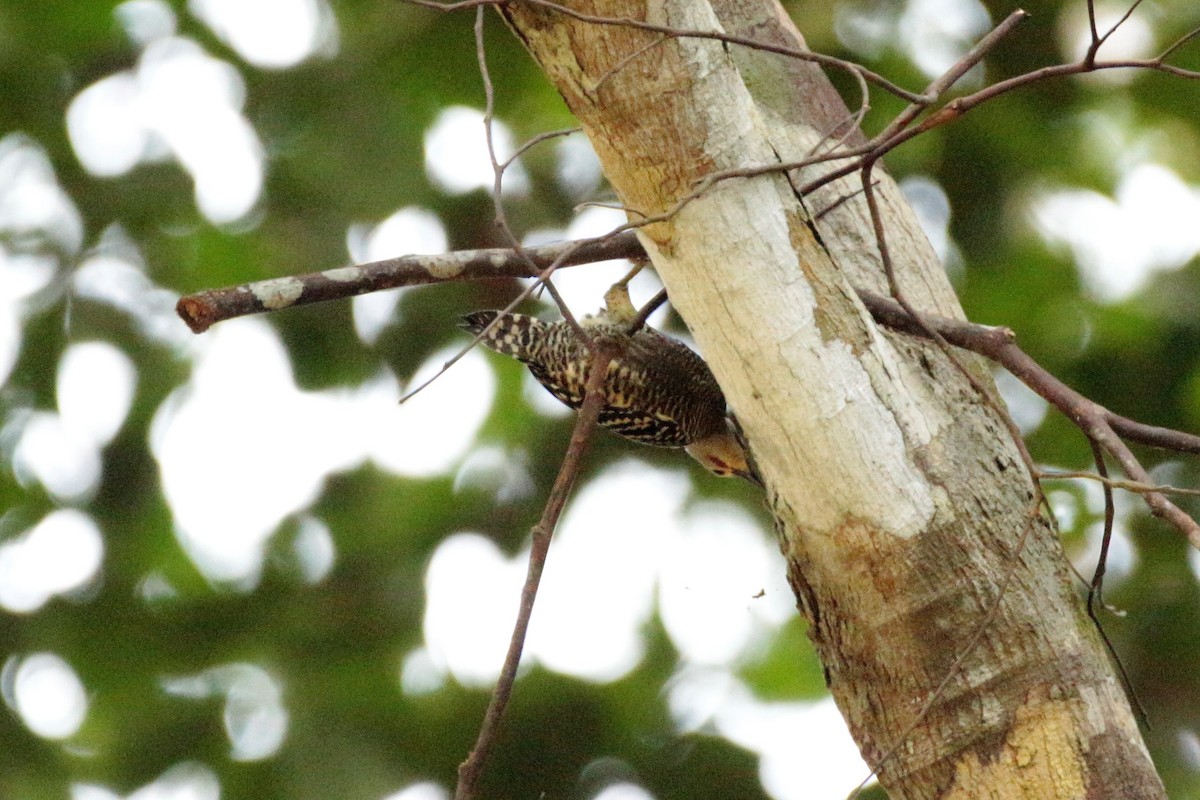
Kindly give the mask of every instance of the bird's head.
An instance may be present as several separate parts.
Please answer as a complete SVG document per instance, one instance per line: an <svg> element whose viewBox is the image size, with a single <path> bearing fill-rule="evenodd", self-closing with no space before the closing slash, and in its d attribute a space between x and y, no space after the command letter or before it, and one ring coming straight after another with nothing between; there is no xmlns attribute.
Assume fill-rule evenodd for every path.
<svg viewBox="0 0 1200 800"><path fill-rule="evenodd" d="M744 447L732 431L722 431L697 440L685 447L686 452L712 473L724 477L741 477L760 487L764 485L751 465Z"/></svg>

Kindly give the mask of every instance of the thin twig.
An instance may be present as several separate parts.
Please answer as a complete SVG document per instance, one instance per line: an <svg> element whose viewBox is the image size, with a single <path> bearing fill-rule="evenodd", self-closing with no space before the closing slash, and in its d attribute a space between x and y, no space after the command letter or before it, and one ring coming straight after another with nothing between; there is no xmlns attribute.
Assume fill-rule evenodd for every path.
<svg viewBox="0 0 1200 800"><path fill-rule="evenodd" d="M469 800L476 797L477 788L512 692L533 608L553 533L579 471L581 460L600 414L605 396L603 389L609 364L617 352L616 345L604 341L593 348L585 398L577 418L568 447L540 519L531 531L531 547L526 578L522 589L520 605L505 660L483 719L475 745L458 770L458 782L454 796L455 800Z"/></svg>
<svg viewBox="0 0 1200 800"><path fill-rule="evenodd" d="M982 39L939 77L929 84L919 97L914 100L882 131L864 145L837 155L841 157L861 156L861 160L857 160L815 179L797 190L802 195L806 195L821 187L864 168L868 161L877 160L910 138L903 135L906 128L922 113L986 56L997 44L1029 16L1025 11L1018 10L1013 12Z"/></svg>
<svg viewBox="0 0 1200 800"><path fill-rule="evenodd" d="M1100 41L1094 0L1087 0L1086 5L1088 19L1090 38L1093 47L1098 47L1098 42Z"/></svg>
<svg viewBox="0 0 1200 800"><path fill-rule="evenodd" d="M483 119L486 143L494 178L492 196L495 225L508 240L519 257L525 258L524 248L509 224L502 200L502 183L505 172L512 159L506 160L502 165L496 156L493 125L495 108L495 91L487 61L484 34L484 15L486 8L482 5L477 8L474 30L478 68L485 95L485 109ZM545 286L555 301L563 318L575 331L580 338L586 341L588 337L561 296L549 281L555 268L553 264L538 276L537 284Z"/></svg>
<svg viewBox="0 0 1200 800"><path fill-rule="evenodd" d="M1102 591L1115 520L1115 508L1112 487L1106 483L1102 483L1105 506L1104 525L1098 559L1088 591L1086 605L1088 615L1097 631L1118 671L1127 695L1141 722L1148 730L1150 726L1149 717L1134 688L1124 664L1098 616L1098 607L1105 608ZM1104 460L1104 450L1098 442L1089 440L1098 474L1103 479L1108 480L1107 467Z"/></svg>
<svg viewBox="0 0 1200 800"><path fill-rule="evenodd" d="M915 125L907 128L907 123L896 125L906 117L912 117L914 108L919 111L930 106L930 102L910 106L882 132L865 145L842 154L850 158L879 158L908 141L930 130L960 118L973 109L1004 94L1048 79L1114 69L1136 69L1156 71L1191 80L1200 80L1200 71L1188 70L1164 63L1166 58L1188 41L1200 34L1199 28L1183 36L1155 59L1130 59L1099 62L1085 55L1079 62L1044 67L988 86L974 93L954 99ZM862 163L856 160L816 178L799 189L803 195L849 175L862 167ZM956 64L944 77L958 71L960 65ZM1101 40L1106 39L1115 29L1115 25Z"/></svg>
<svg viewBox="0 0 1200 800"><path fill-rule="evenodd" d="M1088 614L1099 629L1100 623L1095 614L1095 602L1103 603L1102 592L1103 580L1107 567L1107 561L1115 519L1115 506L1112 487L1106 483L1102 483L1105 510L1103 534L1096 567L1094 571L1087 598ZM1104 451L1098 442L1089 441L1097 471L1101 478L1108 479L1108 473L1104 458Z"/></svg>
<svg viewBox="0 0 1200 800"><path fill-rule="evenodd" d="M1102 36L1097 36L1096 19L1094 4L1094 0L1088 0L1088 6L1092 40L1082 62L1090 66L1095 63L1095 58L1100 48L1118 28L1126 22L1141 4L1143 0L1135 0L1127 9L1119 20L1115 23Z"/></svg>
<svg viewBox="0 0 1200 800"><path fill-rule="evenodd" d="M502 169L507 169L515 160L523 155L533 147L543 142L548 140L567 136L582 132L582 128L576 125L575 127L540 133L534 136L525 142L519 147L506 159L500 165Z"/></svg>
<svg viewBox="0 0 1200 800"><path fill-rule="evenodd" d="M1180 37L1163 51L1154 61L1163 62L1178 49L1200 34L1200 28L1195 28Z"/></svg>
<svg viewBox="0 0 1200 800"><path fill-rule="evenodd" d="M1113 478L1086 471L1042 471L1038 472L1037 477L1041 480L1069 480L1082 479L1096 481L1108 487L1142 494L1150 492L1157 492L1165 494L1177 494L1185 496L1200 497L1200 489L1183 488L1162 484L1146 484L1133 481Z"/></svg>
<svg viewBox="0 0 1200 800"><path fill-rule="evenodd" d="M523 288L521 292L507 304L491 322L476 334L474 338L450 358L432 375L401 397L399 402L403 404L432 384L461 359L501 321L506 313L510 312L527 299L540 287L546 287L561 309L567 308L565 302L552 282L551 277L561 264L557 261L530 276L537 280ZM571 318L568 311L565 317L574 323L577 335L585 342L591 340L586 332ZM526 265L529 261L524 253L513 250L511 255ZM572 252L569 247L560 252L563 259L569 257Z"/></svg>
<svg viewBox="0 0 1200 800"><path fill-rule="evenodd" d="M501 163L496 156L493 127L495 99L494 87L487 64L483 25L485 6L481 5L477 7L474 31L478 66L485 93L485 110L483 118L486 144L493 173L493 186L492 197L495 214L494 221L497 227L511 243L513 254L532 268L533 262L509 225L502 201L502 184L505 171L517 156L515 155ZM511 301L504 311L510 311L540 287L544 287L555 302L563 319L570 325L581 340L588 342L590 337L576 319L565 301L552 282L551 277L560 264L556 261L536 273L535 282L525 287L519 295ZM463 348L443 364L439 370L400 398L400 403L404 403L436 381L461 358L502 319L503 315L498 315ZM534 143L546 140L548 134L534 139L518 152L522 152Z"/></svg>
<svg viewBox="0 0 1200 800"><path fill-rule="evenodd" d="M946 71L927 86L921 96L927 98L939 98L952 87L973 68L1004 38L1029 17L1028 13L1022 10L1016 10L980 40ZM908 126L930 103L911 103L875 138L882 142L888 141Z"/></svg>
<svg viewBox="0 0 1200 800"><path fill-rule="evenodd" d="M628 332L631 335L635 333L645 325L648 319L668 298L665 287L658 292L640 309L635 317L630 324Z"/></svg>

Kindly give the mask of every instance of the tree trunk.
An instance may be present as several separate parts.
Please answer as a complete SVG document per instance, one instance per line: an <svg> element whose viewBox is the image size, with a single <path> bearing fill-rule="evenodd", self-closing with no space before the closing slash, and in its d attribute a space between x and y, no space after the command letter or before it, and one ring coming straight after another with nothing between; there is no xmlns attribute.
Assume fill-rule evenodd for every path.
<svg viewBox="0 0 1200 800"><path fill-rule="evenodd" d="M737 414L766 483L792 585L834 695L864 756L893 798L1161 798L1165 795L1100 641L1082 609L1051 518L1030 518L1033 484L1004 425L936 346L877 328L851 287L888 292L860 187L849 179L802 197L796 189L829 165L798 175L775 174L721 181L670 218L639 229L642 242ZM665 37L658 33L573 19L545 7L512 2L500 9L584 127L632 220L669 211L710 172L804 158L828 133L851 128L847 109L819 69L803 62L706 39ZM651 3L599 0L570 6L589 15L630 18L685 29L717 30L800 48L800 35L773 0L661 0ZM901 284L914 306L957 318L963 314L940 265L891 178L876 170L887 235ZM959 352L970 369L990 386L985 364Z"/></svg>

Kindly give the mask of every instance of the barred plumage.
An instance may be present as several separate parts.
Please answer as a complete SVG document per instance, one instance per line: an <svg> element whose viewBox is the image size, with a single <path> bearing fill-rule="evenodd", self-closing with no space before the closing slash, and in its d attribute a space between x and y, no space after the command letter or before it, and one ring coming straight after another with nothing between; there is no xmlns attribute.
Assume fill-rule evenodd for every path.
<svg viewBox="0 0 1200 800"><path fill-rule="evenodd" d="M598 423L624 437L643 444L666 447L682 447L713 472L723 475L738 474L753 479L740 444L729 428L724 397L706 362L686 345L645 326L629 337L624 331L625 326L603 316L586 318L582 324L589 331L602 335L627 337L621 355L610 363L605 388L607 396ZM527 315L494 311L479 311L464 316L461 327L478 336L483 331L482 344L493 350L525 362L536 379L561 401L577 410L583 403L590 353L566 320L547 322Z"/></svg>

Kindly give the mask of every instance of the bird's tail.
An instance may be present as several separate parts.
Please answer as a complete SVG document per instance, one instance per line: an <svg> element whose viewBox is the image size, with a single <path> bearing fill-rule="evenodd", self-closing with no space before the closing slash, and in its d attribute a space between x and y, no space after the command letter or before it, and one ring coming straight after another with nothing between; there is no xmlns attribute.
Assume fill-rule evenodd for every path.
<svg viewBox="0 0 1200 800"><path fill-rule="evenodd" d="M459 327L477 336L482 333L481 343L493 351L525 361L532 357L531 350L541 329L546 323L536 318L527 315L501 312L493 310L484 310L470 313L462 316Z"/></svg>

